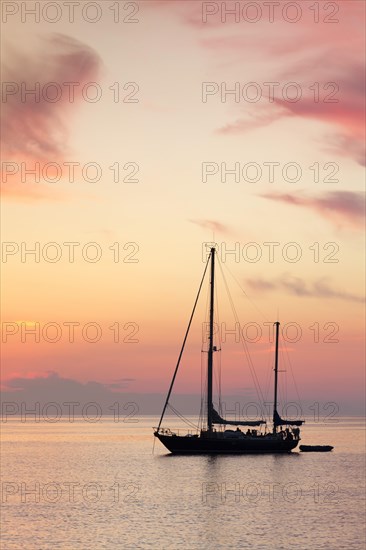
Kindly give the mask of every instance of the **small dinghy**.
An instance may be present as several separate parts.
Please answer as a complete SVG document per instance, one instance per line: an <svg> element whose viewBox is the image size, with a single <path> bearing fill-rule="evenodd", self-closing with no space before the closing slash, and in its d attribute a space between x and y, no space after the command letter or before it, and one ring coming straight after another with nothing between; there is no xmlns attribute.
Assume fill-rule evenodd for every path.
<svg viewBox="0 0 366 550"><path fill-rule="evenodd" d="M300 445L300 451L305 452L327 452L332 451L334 447L333 446L325 445Z"/></svg>

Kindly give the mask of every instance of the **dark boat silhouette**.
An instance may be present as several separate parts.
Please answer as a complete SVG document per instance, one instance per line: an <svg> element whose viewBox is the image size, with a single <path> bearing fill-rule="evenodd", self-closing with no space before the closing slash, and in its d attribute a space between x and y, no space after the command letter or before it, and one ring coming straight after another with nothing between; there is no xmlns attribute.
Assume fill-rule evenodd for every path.
<svg viewBox="0 0 366 550"><path fill-rule="evenodd" d="M154 435L171 453L180 454L198 454L202 453L217 454L276 453L287 453L293 450L298 444L300 440L300 431L299 426L304 422L300 420L286 420L281 418L277 410L278 364L279 338L279 322L274 323L276 335L274 378L274 402L272 431L267 431L266 420L252 421L238 421L223 419L215 409L213 403L213 356L217 349L214 345L214 309L215 287L215 248L213 247L210 252L182 346L174 373L160 419L158 427L154 429ZM205 418L204 427L195 434L187 433L183 435L179 432L161 426L169 401L196 307L206 273L210 263L210 304L209 341L207 367L207 386ZM248 426L252 428L262 428L265 424L265 431L254 429L249 429L245 432L241 431L239 426ZM237 426L236 430L224 429L232 425Z"/></svg>
<svg viewBox="0 0 366 550"><path fill-rule="evenodd" d="M329 445L300 445L299 449L303 452L328 452L332 451L334 447Z"/></svg>

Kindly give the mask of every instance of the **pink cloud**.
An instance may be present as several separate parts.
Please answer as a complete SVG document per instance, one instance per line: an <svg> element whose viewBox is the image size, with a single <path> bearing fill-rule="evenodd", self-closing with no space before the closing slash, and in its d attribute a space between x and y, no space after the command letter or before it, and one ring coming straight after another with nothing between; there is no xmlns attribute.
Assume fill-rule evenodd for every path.
<svg viewBox="0 0 366 550"><path fill-rule="evenodd" d="M361 165L365 165L364 126L365 108L364 69L363 65L365 4L356 0L334 3L319 3L305 2L297 3L300 19L293 24L288 20L296 17L296 8L286 8L286 3L276 3L271 9L266 3L256 2L251 8L248 2L194 2L163 0L150 0L146 9L160 10L163 15L168 14L195 30L198 44L212 54L212 63L217 66L231 66L233 70L237 68L237 81L242 80L241 76L246 63L254 58L259 69L263 67L263 81L286 83L292 81L298 82L307 92L299 102L293 103L283 100L281 95L272 103L268 103L268 98L264 97L265 106L260 102L249 106L237 105L237 116L216 131L222 135L238 134L269 125L283 117L296 117L306 120L315 120L328 125L332 133L323 136L324 148L334 153L351 158ZM329 82L335 82L340 88L335 97L340 100L336 103L324 102L332 89L321 89ZM308 88L319 81L321 98L317 103L314 93ZM230 13L236 10L236 16ZM286 67L285 71L277 67Z"/></svg>
<svg viewBox="0 0 366 550"><path fill-rule="evenodd" d="M363 303L364 301L364 297L360 296L340 290L332 288L329 283L328 279L325 278L317 280L311 283L306 282L302 279L285 273L280 278L270 281L259 278L255 279L247 279L246 282L252 290L261 292L282 290L289 294L298 296L299 297L312 297L324 299L338 299L347 301Z"/></svg>
<svg viewBox="0 0 366 550"><path fill-rule="evenodd" d="M35 381L49 379L54 379L58 378L58 373L54 371L29 371L24 374L20 374L19 372L15 372L9 373L7 377L2 379L1 386L1 391L16 391L23 388L24 384L32 384L32 381Z"/></svg>
<svg viewBox="0 0 366 550"><path fill-rule="evenodd" d="M319 99L315 94L311 97L307 97L295 102L290 102L283 99L275 99L276 104L282 106L284 115L301 117L307 119L314 119L329 124L337 131L333 140L345 145L344 155L348 154L361 164L365 166L365 90L364 67L358 64L354 64L349 66L335 67L329 76L325 78L323 74L313 71L310 75L310 81L321 83L325 81L329 83L322 86L319 83ZM297 82L301 81L300 74Z"/></svg>
<svg viewBox="0 0 366 550"><path fill-rule="evenodd" d="M285 109L279 105L275 105L270 108L257 109L254 114L249 114L244 118L240 117L235 120L216 130L216 133L225 135L242 134L252 131L252 130L266 126L278 120L283 117L288 115Z"/></svg>
<svg viewBox="0 0 366 550"><path fill-rule="evenodd" d="M212 232L217 232L223 234L227 234L231 233L231 231L229 227L214 220L189 220L190 222L195 224L202 228L209 230Z"/></svg>
<svg viewBox="0 0 366 550"><path fill-rule="evenodd" d="M24 163L30 168L34 168L36 162L40 163L41 168L45 163L52 162L61 163L69 152L69 140L70 136L69 125L70 118L81 100L83 87L86 83L96 81L101 67L101 59L91 48L67 36L54 34L40 44L41 50L32 55L20 53L14 49L10 49L7 62L3 68L3 90L4 94L1 119L3 160L9 162ZM2 176L2 192L7 196L20 199L59 198L55 193L35 185L21 183L18 172L12 177L9 172L6 179ZM26 90L36 90L36 94L26 94Z"/></svg>
<svg viewBox="0 0 366 550"><path fill-rule="evenodd" d="M262 195L264 198L289 204L290 205L303 207L311 209L321 216L330 221L338 227L351 227L356 229L360 229L364 227L365 219L365 194L360 192L340 191L333 191L324 194L318 197L308 197L300 194L295 196L294 194L268 193Z"/></svg>
<svg viewBox="0 0 366 550"><path fill-rule="evenodd" d="M202 24L202 14L188 2L183 20L193 26L200 26L199 44L214 54L214 62L238 68L237 81L244 80L240 77L243 65L254 58L258 68L264 70L262 82L278 82L282 84L293 81L299 83L303 91L303 96L299 102L286 101L278 88L279 94L271 104L264 93L262 102L249 105L237 104L237 117L217 130L222 134L238 134L269 125L284 117L296 117L306 120L315 120L329 125L332 135L324 135L324 148L329 149L329 141L333 153L351 158L361 165L365 165L365 116L364 45L363 23L365 19L365 6L364 2L351 1L336 4L337 13L332 5L319 5L319 22L315 22L315 5L305 1L301 7L301 19L293 24L286 21L282 14L282 4L275 9L274 23L270 23L268 15L263 5L261 18L255 23L249 23L241 17L238 23L232 15L222 21L224 7L217 3L217 13L209 17L207 24ZM323 86L333 82L340 88L332 97L332 86L324 91ZM319 102L311 88L317 81L320 87ZM236 3L242 7L245 3Z"/></svg>
<svg viewBox="0 0 366 550"><path fill-rule="evenodd" d="M271 104L268 95L265 99L267 106L259 105L251 115L241 116L218 130L222 134L237 134L247 132L253 129L266 126L284 117L295 117L313 120L327 124L334 133L327 137L323 148L334 152L342 156L352 157L358 164L366 165L365 144L365 93L364 68L360 65L353 64L345 67L333 67L327 76L313 69L306 74L306 82L301 74L294 71L287 81L296 83L300 99L292 102L296 92L295 88L289 90L288 98L276 97L276 92L280 87L273 88ZM277 77L272 81L286 82L283 76ZM263 86L264 92L269 89ZM313 83L318 83L315 89Z"/></svg>

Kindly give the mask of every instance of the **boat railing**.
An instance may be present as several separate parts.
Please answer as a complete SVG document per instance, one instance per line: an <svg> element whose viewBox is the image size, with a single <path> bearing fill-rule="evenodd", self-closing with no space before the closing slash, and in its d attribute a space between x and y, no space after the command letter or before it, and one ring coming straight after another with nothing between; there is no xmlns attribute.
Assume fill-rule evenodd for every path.
<svg viewBox="0 0 366 550"><path fill-rule="evenodd" d="M163 428L157 429L159 428L153 428L156 434L157 433L158 433L162 435L175 436L173 435L191 437L195 436L199 434L199 431L197 430L174 429L167 428Z"/></svg>

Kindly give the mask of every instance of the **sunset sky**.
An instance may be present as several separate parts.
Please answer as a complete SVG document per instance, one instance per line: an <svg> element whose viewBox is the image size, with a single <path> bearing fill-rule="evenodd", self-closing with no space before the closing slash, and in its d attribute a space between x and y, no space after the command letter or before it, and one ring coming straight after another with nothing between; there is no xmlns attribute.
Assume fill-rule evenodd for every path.
<svg viewBox="0 0 366 550"><path fill-rule="evenodd" d="M263 336L249 346L258 377L265 387L274 353L265 323L277 320L302 327L298 342L289 328L287 346L296 381L303 398L362 405L364 381L364 274L365 4L359 1L315 2L274 3L273 13L265 2L226 2L227 10L240 6L236 14L225 13L221 2L175 1L105 2L80 2L72 17L65 2L52 2L47 11L34 15L25 11L36 3L3 2L2 75L2 274L2 387L7 391L30 389L48 378L58 385L66 378L83 384L93 381L112 391L165 394L169 384L204 267L206 242L216 242L242 325L255 322ZM177 393L200 393L201 343L207 293L205 288L177 386ZM238 354L242 347L228 337L222 353L223 389L228 394L246 394L253 386L249 370ZM222 285L219 307L220 320L229 328L235 323ZM69 342L70 323L74 323L74 341ZM39 341L27 331L40 329ZM251 299L246 298L230 272Z"/></svg>

